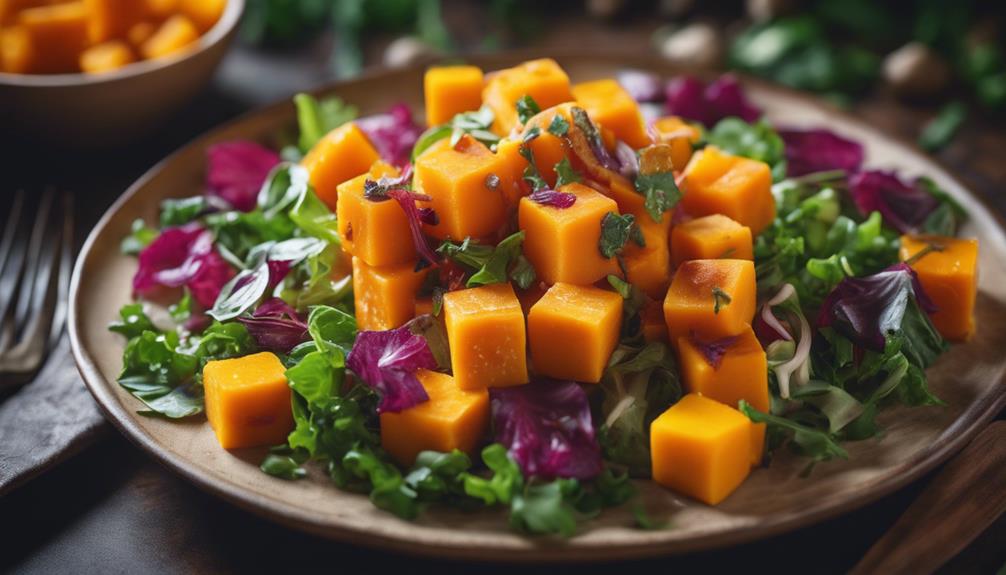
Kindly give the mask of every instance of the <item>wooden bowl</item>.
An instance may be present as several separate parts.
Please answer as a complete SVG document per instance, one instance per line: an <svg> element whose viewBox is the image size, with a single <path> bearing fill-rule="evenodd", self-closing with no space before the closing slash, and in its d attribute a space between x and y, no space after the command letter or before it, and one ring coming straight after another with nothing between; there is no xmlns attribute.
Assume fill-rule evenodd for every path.
<svg viewBox="0 0 1006 575"><path fill-rule="evenodd" d="M78 149L111 146L136 138L178 109L206 85L223 57L236 31L245 7L245 0L229 0L219 21L192 46L174 55L158 59L140 61L105 74L16 74L0 73L0 110L6 111L4 123L25 139L61 148Z"/></svg>

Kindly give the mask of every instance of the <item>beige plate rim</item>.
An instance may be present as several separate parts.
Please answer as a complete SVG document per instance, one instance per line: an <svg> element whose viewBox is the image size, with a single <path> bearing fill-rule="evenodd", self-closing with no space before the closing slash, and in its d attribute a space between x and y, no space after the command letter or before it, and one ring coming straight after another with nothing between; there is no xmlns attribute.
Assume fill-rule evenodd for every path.
<svg viewBox="0 0 1006 575"><path fill-rule="evenodd" d="M511 550L432 545L328 523L304 513L292 513L281 505L259 499L243 489L202 475L191 463L168 450L134 421L135 415L119 402L110 383L105 380L84 340L80 323L80 296L83 273L91 258L93 245L123 204L185 149L205 143L217 132L236 126L256 116L276 114L290 103L283 101L244 115L203 134L150 169L113 203L89 235L81 251L72 277L68 326L74 358L85 383L105 415L127 438L168 467L203 489L248 510L283 524L340 541L419 555L473 560L526 561L575 561L619 559L666 555L732 545L770 537L833 518L868 504L918 479L957 452L989 421L1006 407L1006 381L1001 381L970 404L953 423L940 434L941 441L934 443L901 466L900 473L889 473L886 478L846 500L822 504L770 516L755 526L742 526L664 543L619 544L617 548L603 547L595 551L579 546L556 545L553 539L541 540L545 545L533 545L517 554ZM911 143L876 131L857 118L811 97L746 76L743 81L767 90L808 101L841 121L857 125L899 145L920 162L930 165L944 177L962 188L967 189L937 161L925 155ZM681 72L654 58L631 54L585 54L552 50L547 54L561 60L597 61L615 66L658 69L667 74ZM488 68L503 62L542 56L542 51L522 51L470 58L473 62ZM376 70L351 81L332 84L314 92L336 91L341 87L394 75L400 71ZM991 215L1001 235L1004 228L1003 220L979 195L969 192Z"/></svg>

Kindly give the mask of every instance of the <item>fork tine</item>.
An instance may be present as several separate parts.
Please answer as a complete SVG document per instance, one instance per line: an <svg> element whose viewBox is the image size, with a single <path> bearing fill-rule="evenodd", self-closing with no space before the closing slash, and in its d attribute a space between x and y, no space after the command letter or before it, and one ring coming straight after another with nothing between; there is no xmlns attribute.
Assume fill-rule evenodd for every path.
<svg viewBox="0 0 1006 575"><path fill-rule="evenodd" d="M18 297L15 312L15 326L18 331L23 331L29 311L35 307L34 303L37 296L40 272L46 274L41 278L45 284L50 266L43 265L42 253L45 249L51 247L44 241L46 234L54 194L52 189L46 189L43 193L31 231L24 276L20 288L20 297Z"/></svg>
<svg viewBox="0 0 1006 575"><path fill-rule="evenodd" d="M73 196L67 192L62 192L62 234L59 258L59 266L56 299L56 305L53 315L49 338L50 347L55 346L64 328L67 314L69 285L72 273L73 261L74 231L73 208Z"/></svg>
<svg viewBox="0 0 1006 575"><path fill-rule="evenodd" d="M18 224L21 218L21 212L24 201L24 190L18 190L15 194L3 233L2 239L0 239L0 275L2 273L11 253L11 249Z"/></svg>
<svg viewBox="0 0 1006 575"><path fill-rule="evenodd" d="M15 294L20 277L26 250L24 246L25 239L23 233L19 233L20 223L24 200L24 193L19 191L12 206L0 245L0 298L0 323L6 317Z"/></svg>

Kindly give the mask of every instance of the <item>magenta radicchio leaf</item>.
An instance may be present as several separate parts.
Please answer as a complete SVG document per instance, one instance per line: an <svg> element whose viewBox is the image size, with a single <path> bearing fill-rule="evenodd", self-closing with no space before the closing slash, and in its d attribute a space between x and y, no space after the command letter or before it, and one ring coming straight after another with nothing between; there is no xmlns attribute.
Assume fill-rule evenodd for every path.
<svg viewBox="0 0 1006 575"><path fill-rule="evenodd" d="M620 165L619 173L624 177L631 179L635 179L639 171L639 158L634 149L622 140L616 140L615 157L619 161Z"/></svg>
<svg viewBox="0 0 1006 575"><path fill-rule="evenodd" d="M871 276L844 278L834 289L823 302L818 320L820 326L830 326L856 344L874 351L883 352L887 336L901 327L911 297L923 312L930 313L936 311L936 307L922 289L915 271L906 263L899 263Z"/></svg>
<svg viewBox="0 0 1006 575"><path fill-rule="evenodd" d="M269 277L266 289L267 293L272 291L278 284L284 280L289 273L292 267L292 262L288 260L268 260L267 265L269 273Z"/></svg>
<svg viewBox="0 0 1006 575"><path fill-rule="evenodd" d="M207 151L207 180L208 194L221 198L227 202L235 209L248 212L255 208L258 195L262 186L273 167L280 163L281 159L277 153L254 142L248 141L230 141L211 146Z"/></svg>
<svg viewBox="0 0 1006 575"><path fill-rule="evenodd" d="M668 113L685 118L698 121L707 126L712 126L723 118L733 116L751 122L761 117L761 111L747 100L741 85L733 75L726 74L707 85L698 78L691 76L680 76L673 79L667 85L666 93Z"/></svg>
<svg viewBox="0 0 1006 575"><path fill-rule="evenodd" d="M737 340L739 336L732 336L709 342L701 340L693 336L691 340L693 344L702 354L708 364L715 369L718 369L726 352Z"/></svg>
<svg viewBox="0 0 1006 575"><path fill-rule="evenodd" d="M415 373L419 369L437 369L436 361L425 339L411 332L407 325L396 329L384 331L360 331L348 356L346 365L367 385L378 391L382 396L377 412L398 412L428 400L429 396L417 378Z"/></svg>
<svg viewBox="0 0 1006 575"><path fill-rule="evenodd" d="M939 207L940 201L931 194L917 185L909 185L900 180L894 172L875 170L859 172L850 177L849 190L853 200L860 212L865 216L874 211L879 211L886 222L901 233L914 233L919 231L930 214Z"/></svg>
<svg viewBox="0 0 1006 575"><path fill-rule="evenodd" d="M134 291L140 295L150 295L159 287L176 287L187 286L198 303L204 307L212 307L224 284L233 277L234 271L214 249L212 233L197 224L188 224L184 226L165 228L152 243L139 253L138 268L133 280Z"/></svg>
<svg viewBox="0 0 1006 575"><path fill-rule="evenodd" d="M617 81L629 94L632 98L638 102L659 102L664 100L665 96L660 78L656 75L651 73L634 70L622 70L617 75Z"/></svg>
<svg viewBox="0 0 1006 575"><path fill-rule="evenodd" d="M576 203L576 195L572 193L559 191L548 189L540 189L530 194L528 198L536 203L561 209L569 208Z"/></svg>
<svg viewBox="0 0 1006 575"><path fill-rule="evenodd" d="M399 188L388 190L388 195L397 201L407 216L414 245L418 254L430 264L436 264L438 259L429 246L422 230L422 223L437 217L431 208L428 212L422 212L416 205L415 201L430 201L430 197Z"/></svg>
<svg viewBox="0 0 1006 575"><path fill-rule="evenodd" d="M596 439L586 392L576 383L567 381L538 380L525 385L490 389L492 417L496 440L507 448L510 455L521 467L526 476L536 476L548 479L556 477L584 479L596 476L602 469L601 451Z"/></svg>
<svg viewBox="0 0 1006 575"><path fill-rule="evenodd" d="M369 139L384 160L397 166L403 166L409 161L412 149L422 132L422 128L414 122L411 111L407 105L402 102L391 107L388 112L362 118L356 121L357 126L366 133Z"/></svg>
<svg viewBox="0 0 1006 575"><path fill-rule="evenodd" d="M289 353L296 345L309 339L308 325L296 312L292 307L280 298L270 298L261 303L250 317L241 317L237 318L247 329L250 334L261 348L280 353Z"/></svg>
<svg viewBox="0 0 1006 575"><path fill-rule="evenodd" d="M784 141L788 176L794 177L816 172L839 169L850 173L857 172L863 163L864 153L862 145L857 142L844 138L826 129L790 129L784 128L776 130Z"/></svg>

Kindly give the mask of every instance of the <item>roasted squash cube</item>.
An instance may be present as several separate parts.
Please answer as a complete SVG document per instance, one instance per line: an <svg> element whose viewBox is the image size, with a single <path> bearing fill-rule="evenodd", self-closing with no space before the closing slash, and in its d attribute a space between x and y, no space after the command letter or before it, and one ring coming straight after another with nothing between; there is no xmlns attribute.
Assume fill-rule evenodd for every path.
<svg viewBox="0 0 1006 575"><path fill-rule="evenodd" d="M82 1L61 4L33 7L21 11L18 16L18 26L29 37L30 57L29 73L70 73L79 71L79 56L88 44L88 24L87 11Z"/></svg>
<svg viewBox="0 0 1006 575"><path fill-rule="evenodd" d="M716 260L692 260L684 263L677 269L664 301L664 313L672 344L686 336L695 336L707 342L741 334L751 324L756 308L756 282L753 262L748 260L720 259Z"/></svg>
<svg viewBox="0 0 1006 575"><path fill-rule="evenodd" d="M131 46L138 49L156 32L157 27L152 21L143 21L137 23L130 27L126 34L126 38Z"/></svg>
<svg viewBox="0 0 1006 575"><path fill-rule="evenodd" d="M631 241L625 248L625 263L627 280L652 298L659 299L665 295L671 280L670 263L670 255L668 245L668 238L672 214L666 213L660 222L654 222L648 213L636 214L636 222L643 235L645 246L641 247Z"/></svg>
<svg viewBox="0 0 1006 575"><path fill-rule="evenodd" d="M207 416L221 446L226 449L274 445L284 443L288 434L293 428L290 391L285 374L285 367L276 355L267 351L238 358L208 361L202 372Z"/></svg>
<svg viewBox="0 0 1006 575"><path fill-rule="evenodd" d="M553 59L540 59L526 62L512 68L500 70L489 74L482 95L482 102L493 110L495 116L493 131L502 136L508 135L519 123L516 107L517 101L525 95L531 96L542 110L564 102L573 100L568 76Z"/></svg>
<svg viewBox="0 0 1006 575"><path fill-rule="evenodd" d="M717 259L724 258L753 260L753 243L751 229L721 214L713 214L681 223L675 226L671 233L671 254L673 263L677 266L685 261L697 259Z"/></svg>
<svg viewBox="0 0 1006 575"><path fill-rule="evenodd" d="M0 71L15 74L23 74L30 73L35 56L35 52L30 35L23 27L13 26L5 29L0 29Z"/></svg>
<svg viewBox="0 0 1006 575"><path fill-rule="evenodd" d="M491 236L505 225L507 216L507 199L497 185L503 174L510 169L502 159L476 140L466 135L453 148L448 140L441 140L417 158L415 166L415 190L431 197L431 202L420 202L436 211L439 220L436 225L424 224L424 230L430 235L439 239L451 238L461 240L467 237L482 238Z"/></svg>
<svg viewBox="0 0 1006 575"><path fill-rule="evenodd" d="M470 390L517 385L527 383L525 319L519 302L510 283L500 283L450 292L444 295L443 306L454 378L461 389Z"/></svg>
<svg viewBox="0 0 1006 575"><path fill-rule="evenodd" d="M142 20L146 12L145 7L142 3L136 0L83 0L88 14L88 30L90 43L100 43L115 39L124 37L132 26Z"/></svg>
<svg viewBox="0 0 1006 575"><path fill-rule="evenodd" d="M532 308L528 316L528 336L533 367L536 373L557 379L594 383L599 382L605 367L617 343L621 322L623 303L622 297L617 293L589 286L581 286L556 282Z"/></svg>
<svg viewBox="0 0 1006 575"><path fill-rule="evenodd" d="M637 149L650 145L652 141L646 131L638 104L620 84L611 78L577 84L573 86L571 91L578 104L583 107L594 122L612 131L616 138L625 142L630 146Z"/></svg>
<svg viewBox="0 0 1006 575"><path fill-rule="evenodd" d="M974 308L977 294L978 264L978 241L974 239L962 239L939 236L912 236L906 235L901 237L900 257L902 261L907 261L925 249L930 250L911 264L918 276L924 291L938 309L931 316L934 325L944 338L955 341L964 341L970 338L975 330Z"/></svg>
<svg viewBox="0 0 1006 575"><path fill-rule="evenodd" d="M163 20L168 18L179 10L179 0L140 0L146 12L150 17Z"/></svg>
<svg viewBox="0 0 1006 575"><path fill-rule="evenodd" d="M461 390L451 376L421 368L416 375L428 394L429 400L397 413L385 412L380 414L381 441L384 449L403 467L412 467L418 454L425 450L447 452L457 449L472 455L489 423L489 399L487 390Z"/></svg>
<svg viewBox="0 0 1006 575"><path fill-rule="evenodd" d="M366 180L377 180L384 176L393 177L398 175L397 168L377 161L368 173L354 178L337 186L338 200L336 207L338 231L344 250L371 266L383 266L414 262L417 256L406 214L398 202L388 197L377 201L366 198L364 190Z"/></svg>
<svg viewBox="0 0 1006 575"><path fill-rule="evenodd" d="M80 56L80 67L83 72L90 73L101 73L115 70L135 61L134 54L127 43L115 40L87 48Z"/></svg>
<svg viewBox="0 0 1006 575"><path fill-rule="evenodd" d="M682 206L687 214L696 217L717 214L723 214L750 228L756 236L774 220L776 212L774 197L771 192L772 179L770 169L766 163L746 158L725 154L714 147L707 147L694 155L685 170L684 174Z"/></svg>
<svg viewBox="0 0 1006 575"><path fill-rule="evenodd" d="M355 313L359 329L379 331L397 328L406 323L415 316L416 302L416 295L423 283L428 269L414 271L414 262L378 267L368 265L359 257L352 258Z"/></svg>
<svg viewBox="0 0 1006 575"><path fill-rule="evenodd" d="M688 394L652 422L650 429L652 472L653 478L657 483L710 505L718 504L734 491L749 474L751 457L751 421L739 411L708 398L695 394Z"/></svg>
<svg viewBox="0 0 1006 575"><path fill-rule="evenodd" d="M381 158L365 134L354 122L349 122L331 131L318 141L300 163L308 170L310 182L319 198L333 211L337 209L338 186L354 177L367 173L371 166Z"/></svg>
<svg viewBox="0 0 1006 575"><path fill-rule="evenodd" d="M694 145L700 138L701 134L698 128L676 116L661 117L652 123L652 128L659 141L671 146L671 152L673 168L678 171L684 170L692 155Z"/></svg>
<svg viewBox="0 0 1006 575"><path fill-rule="evenodd" d="M576 194L576 202L568 208L560 208L539 204L526 197L521 199L518 213L519 227L526 232L523 248L525 255L533 265L539 278L550 284L562 282L588 286L610 274L618 274L618 266L615 258L605 258L600 251L601 220L609 212L617 213L617 206L613 200L582 184L574 183L561 187L560 191Z"/></svg>
<svg viewBox="0 0 1006 575"><path fill-rule="evenodd" d="M460 65L456 66L431 67L424 74L424 94L427 126L435 126L448 122L456 115L464 112L478 110L481 105L483 82L483 71L476 66Z"/></svg>
<svg viewBox="0 0 1006 575"><path fill-rule="evenodd" d="M189 47L197 42L199 38L199 31L193 22L185 16L179 14L171 17L162 24L153 35L142 44L140 50L145 59L153 59L171 56Z"/></svg>
<svg viewBox="0 0 1006 575"><path fill-rule="evenodd" d="M201 32L205 32L212 28L221 17L227 4L227 0L178 0L178 7L182 14L186 15L197 27Z"/></svg>
<svg viewBox="0 0 1006 575"><path fill-rule="evenodd" d="M15 24L21 11L30 8L58 3L54 0L0 0L0 27L4 27Z"/></svg>

